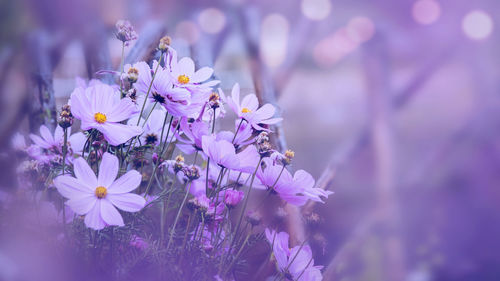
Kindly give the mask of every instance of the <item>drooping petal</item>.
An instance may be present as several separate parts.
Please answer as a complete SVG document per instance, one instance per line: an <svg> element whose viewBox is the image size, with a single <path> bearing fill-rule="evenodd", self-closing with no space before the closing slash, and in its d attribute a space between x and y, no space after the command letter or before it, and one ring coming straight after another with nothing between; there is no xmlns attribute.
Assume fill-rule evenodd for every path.
<svg viewBox="0 0 500 281"><path fill-rule="evenodd" d="M101 199L100 201L101 209L101 216L104 221L109 225L123 226L124 224L123 219L118 210L114 207L112 203L105 199Z"/></svg>
<svg viewBox="0 0 500 281"><path fill-rule="evenodd" d="M126 193L122 194L109 194L107 195L107 199L115 206L120 209L124 211L131 212L136 212L141 210L144 206L146 202L146 201L143 197L136 194L129 193Z"/></svg>
<svg viewBox="0 0 500 281"><path fill-rule="evenodd" d="M68 200L66 203L71 209L71 210L79 215L84 215L88 213L94 206L96 201L98 200L94 194L90 194L88 195L80 198L76 198Z"/></svg>
<svg viewBox="0 0 500 281"><path fill-rule="evenodd" d="M96 200L94 205L85 217L84 221L86 226L93 229L98 230L103 229L106 225L104 221L101 216L101 201L103 200Z"/></svg>
<svg viewBox="0 0 500 281"><path fill-rule="evenodd" d="M54 184L58 191L61 195L67 198L81 198L86 196L90 194L93 194L94 190L89 187L86 183L79 180L70 176L59 176L54 179Z"/></svg>
<svg viewBox="0 0 500 281"><path fill-rule="evenodd" d="M117 157L107 152L103 154L101 163L99 168L98 181L97 179L98 186L109 187L113 182L116 178L118 174L119 165Z"/></svg>
<svg viewBox="0 0 500 281"><path fill-rule="evenodd" d="M299 170L295 172L293 179L295 183L305 189L312 188L314 187L315 181L313 177L307 172L303 170Z"/></svg>
<svg viewBox="0 0 500 281"><path fill-rule="evenodd" d="M124 143L130 139L142 133L142 128L138 126L134 126L126 125L118 123L105 123L100 126L97 129L102 132L105 138L111 145L116 146Z"/></svg>
<svg viewBox="0 0 500 281"><path fill-rule="evenodd" d="M76 178L78 178L80 182L85 183L89 186L92 187L97 187L97 179L94 173L86 161L82 158L76 158L74 162L74 171Z"/></svg>
<svg viewBox="0 0 500 281"><path fill-rule="evenodd" d="M140 184L141 183L142 177L138 171L134 170L130 170L115 181L109 186L108 191L109 194L121 194L129 192L137 188Z"/></svg>

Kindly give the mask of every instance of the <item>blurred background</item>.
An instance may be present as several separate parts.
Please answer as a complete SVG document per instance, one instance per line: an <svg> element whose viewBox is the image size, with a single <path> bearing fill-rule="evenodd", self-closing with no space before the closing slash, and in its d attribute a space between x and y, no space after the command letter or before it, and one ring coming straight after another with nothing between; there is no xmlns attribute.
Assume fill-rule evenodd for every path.
<svg viewBox="0 0 500 281"><path fill-rule="evenodd" d="M97 70L119 68L122 43L114 38L114 23L120 19L129 19L136 29L140 38L124 50L128 62L147 59L160 37L165 34L172 36L174 46L182 56L192 56L199 66L212 66L224 92L228 95L233 84L238 81L245 93L257 92L262 101L275 103L284 119L282 127L277 128L279 146L293 149L296 153L293 169L305 169L315 177L319 186L336 192L323 205L306 205L299 211L315 253L315 263L325 265L325 280L397 280L420 281L443 280L500 280L500 110L499 23L500 2L493 0L257 0L195 1L27 0L23 1L3 0L0 5L0 146L2 150L0 188L7 193L15 189L14 167L8 156L9 144L14 132L36 132L45 118L43 113L64 104L75 86L75 77L94 78ZM0 246L5 250L11 242L3 237ZM0 254L0 264L7 262ZM105 81L111 77L98 76Z"/></svg>

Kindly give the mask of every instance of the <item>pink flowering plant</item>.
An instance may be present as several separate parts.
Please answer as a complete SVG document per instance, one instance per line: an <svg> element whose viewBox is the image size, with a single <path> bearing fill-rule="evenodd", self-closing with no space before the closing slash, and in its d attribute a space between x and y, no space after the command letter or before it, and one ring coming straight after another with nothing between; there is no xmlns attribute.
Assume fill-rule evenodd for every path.
<svg viewBox="0 0 500 281"><path fill-rule="evenodd" d="M315 187L314 178L304 170L292 171L293 151L276 151L271 141L274 125L282 121L272 104L260 104L256 94L240 97L240 86L235 83L229 96L225 96L217 80L213 79L213 69L206 66L198 67L190 57L179 58L168 37L163 37L158 44L156 60L123 65L115 72L116 84L111 85L95 80L85 83L79 82L60 113L56 129L42 124L39 135L30 134L31 144L21 136L16 136L16 146L24 160L19 172L27 190L44 196L35 196L36 200L53 203L60 219L61 242L74 247L87 263L99 266L105 264L110 277L120 280L129 274L141 272L143 280L245 280L250 273L244 271L252 252L260 255L262 265L272 265L259 273L262 277L277 280L322 280L322 267L314 264L313 254L307 240L292 246L287 233L274 230L284 226L264 216L263 205L275 204L274 209L283 210L287 205L301 207L309 201L324 202L332 192ZM128 21L119 21L116 36L126 46L138 36ZM225 118L227 108L235 114L234 127L221 129L219 119Z"/></svg>

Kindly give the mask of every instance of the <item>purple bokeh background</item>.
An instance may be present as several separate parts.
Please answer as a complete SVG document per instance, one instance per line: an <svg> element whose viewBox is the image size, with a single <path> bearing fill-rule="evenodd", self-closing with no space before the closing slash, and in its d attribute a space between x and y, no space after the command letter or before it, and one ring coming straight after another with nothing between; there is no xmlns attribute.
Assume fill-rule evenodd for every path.
<svg viewBox="0 0 500 281"><path fill-rule="evenodd" d="M212 64L225 93L238 81L244 93L255 92L255 78L251 70L256 58L266 66L265 80L271 81L276 93L276 103L284 118L283 127L288 146L295 151L294 169L305 169L318 179L334 174L327 187L335 192L324 205L314 207L321 222L309 224L316 264L335 264L335 280L500 280L500 187L500 110L498 52L500 2L492 0L467 1L463 0L333 0L271 1L267 0L187 1L25 1L1 2L0 79L0 141L3 155L0 160L2 194L16 193L15 168L9 156L9 142L15 132L27 133L36 129L27 117L34 76L44 73L38 64L42 50L47 55L58 109L64 103L75 85L75 77L95 77L90 62L108 56L110 64L101 68L116 68L120 62L121 43L113 37L114 22L119 19L130 19L140 36L162 25L174 40L173 45L183 55L193 55L201 66ZM15 231L0 229L0 280L31 280L57 268L45 255L54 241L25 232L22 227ZM254 57L245 33L251 31L260 55ZM13 218L29 225L29 214ZM202 52L205 41L216 54ZM23 271L29 272L24 279L14 279Z"/></svg>

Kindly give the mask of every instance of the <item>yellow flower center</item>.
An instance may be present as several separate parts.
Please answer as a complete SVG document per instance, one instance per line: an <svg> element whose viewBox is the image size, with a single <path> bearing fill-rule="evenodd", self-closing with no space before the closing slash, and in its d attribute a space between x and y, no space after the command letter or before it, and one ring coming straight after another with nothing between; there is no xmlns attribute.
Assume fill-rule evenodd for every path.
<svg viewBox="0 0 500 281"><path fill-rule="evenodd" d="M106 197L107 193L107 189L106 188L102 186L98 186L95 190L95 194L97 198L101 199L105 197Z"/></svg>
<svg viewBox="0 0 500 281"><path fill-rule="evenodd" d="M251 110L245 107L243 108L242 108L241 112L244 113L250 113L251 111Z"/></svg>
<svg viewBox="0 0 500 281"><path fill-rule="evenodd" d="M98 112L96 113L95 113L94 117L95 121L101 124L105 122L107 119L106 115L102 113Z"/></svg>
<svg viewBox="0 0 500 281"><path fill-rule="evenodd" d="M190 80L188 76L184 75L179 75L178 78L178 82L181 84L185 84L189 83Z"/></svg>

